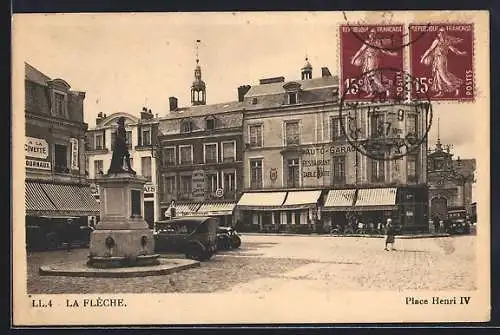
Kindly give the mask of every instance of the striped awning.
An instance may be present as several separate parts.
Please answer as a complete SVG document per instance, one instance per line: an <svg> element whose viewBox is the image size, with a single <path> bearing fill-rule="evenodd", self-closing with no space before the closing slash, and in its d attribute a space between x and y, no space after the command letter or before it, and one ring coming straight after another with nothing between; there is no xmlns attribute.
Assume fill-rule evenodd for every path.
<svg viewBox="0 0 500 335"><path fill-rule="evenodd" d="M42 189L40 183L30 182L25 182L25 206L27 215L36 215L36 213L56 213L57 209Z"/></svg>
<svg viewBox="0 0 500 335"><path fill-rule="evenodd" d="M257 210L268 210L272 209L281 208L286 196L286 192L254 192L250 193L244 193L237 204L240 209Z"/></svg>
<svg viewBox="0 0 500 335"><path fill-rule="evenodd" d="M176 212L176 216L188 215L192 215L193 214L197 211L201 204L199 202L195 202L191 203L192 202L188 203L176 203L175 206Z"/></svg>
<svg viewBox="0 0 500 335"><path fill-rule="evenodd" d="M25 183L25 197L26 215L33 216L59 217L72 216L79 217L77 216L99 215L99 205L93 197L88 186L76 185L66 185L34 182L30 180Z"/></svg>
<svg viewBox="0 0 500 335"><path fill-rule="evenodd" d="M307 208L311 207L316 206L318 200L321 194L321 191L318 190L314 191L300 191L288 192L285 202L284 201L283 206L286 209L298 209Z"/></svg>
<svg viewBox="0 0 500 335"><path fill-rule="evenodd" d="M199 215L215 216L228 215L232 215L234 209L237 203L233 202L209 202L207 203L203 203L197 211L196 214Z"/></svg>
<svg viewBox="0 0 500 335"><path fill-rule="evenodd" d="M397 188L377 188L375 189L359 189L356 202L354 206L355 210L392 210L396 208L396 198Z"/></svg>
<svg viewBox="0 0 500 335"><path fill-rule="evenodd" d="M354 189L338 189L336 190L330 190L328 193L327 198L324 205L324 211L346 211L351 210L354 203L354 199L356 190Z"/></svg>

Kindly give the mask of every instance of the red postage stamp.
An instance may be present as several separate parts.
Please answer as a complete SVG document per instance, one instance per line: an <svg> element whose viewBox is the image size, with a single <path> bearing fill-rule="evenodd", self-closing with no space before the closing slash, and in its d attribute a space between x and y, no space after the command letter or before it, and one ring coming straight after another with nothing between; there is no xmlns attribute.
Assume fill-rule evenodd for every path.
<svg viewBox="0 0 500 335"><path fill-rule="evenodd" d="M413 99L421 99L427 97L433 100L473 100L475 95L473 60L473 24L447 23L445 24L417 24L409 26L409 38L414 42L410 44L410 59L411 73L415 83L411 89Z"/></svg>
<svg viewBox="0 0 500 335"><path fill-rule="evenodd" d="M379 25L340 25L340 73L342 96L345 101L372 101L379 98L390 100L395 98L404 89L403 68L404 49L403 38L403 25L393 24Z"/></svg>

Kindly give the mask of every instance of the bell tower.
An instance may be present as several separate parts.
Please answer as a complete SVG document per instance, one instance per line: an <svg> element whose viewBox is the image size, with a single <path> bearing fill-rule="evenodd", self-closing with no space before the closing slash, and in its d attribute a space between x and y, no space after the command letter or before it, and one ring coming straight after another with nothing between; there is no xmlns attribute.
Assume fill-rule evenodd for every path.
<svg viewBox="0 0 500 335"><path fill-rule="evenodd" d="M309 61L307 56L306 55L305 62L306 62L304 66L302 67L301 72L301 79L304 80L312 79L312 71L313 69L311 64Z"/></svg>
<svg viewBox="0 0 500 335"><path fill-rule="evenodd" d="M195 46L196 54L196 66L194 72L194 80L191 87L191 102L193 106L200 105L206 105L206 85L202 78L201 68L199 64L199 53L198 55L200 40L196 40L196 48Z"/></svg>

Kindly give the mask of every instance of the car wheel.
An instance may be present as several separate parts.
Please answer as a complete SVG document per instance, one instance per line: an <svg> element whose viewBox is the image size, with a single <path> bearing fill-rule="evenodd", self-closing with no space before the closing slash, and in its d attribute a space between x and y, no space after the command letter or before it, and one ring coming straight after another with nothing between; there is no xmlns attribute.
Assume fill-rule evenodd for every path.
<svg viewBox="0 0 500 335"><path fill-rule="evenodd" d="M201 261L205 260L206 256L206 252L202 246L200 244L196 243L191 243L188 247L188 251L186 252L186 256L188 259L192 259L196 260Z"/></svg>
<svg viewBox="0 0 500 335"><path fill-rule="evenodd" d="M239 248L241 245L241 238L238 236L234 236L231 240L231 247L235 249Z"/></svg>

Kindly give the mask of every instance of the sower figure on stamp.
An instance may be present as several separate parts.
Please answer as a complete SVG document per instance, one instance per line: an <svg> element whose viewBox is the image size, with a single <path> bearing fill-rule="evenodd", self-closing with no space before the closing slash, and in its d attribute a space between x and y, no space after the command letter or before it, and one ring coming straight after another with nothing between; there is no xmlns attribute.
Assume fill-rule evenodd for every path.
<svg viewBox="0 0 500 335"><path fill-rule="evenodd" d="M395 239L395 235L394 228L392 224L392 219L390 218L387 219L386 230L386 234L385 249L383 249L387 251L391 250L395 250L393 246L394 246ZM388 245L391 244L391 248L389 250Z"/></svg>
<svg viewBox="0 0 500 335"><path fill-rule="evenodd" d="M462 42L463 39L447 35L444 28L440 28L436 37L430 46L421 57L420 62L423 64L432 66L433 82L432 81L431 91L436 92L435 97L443 95L443 92L454 92L457 97L459 94L459 89L463 83L462 79L459 78L448 70L448 55L449 51L456 55L463 56L468 53L465 51L461 51L452 45Z"/></svg>
<svg viewBox="0 0 500 335"><path fill-rule="evenodd" d="M373 97L377 93L384 93L389 96L388 89L393 84L379 71L381 64L381 57L385 55L396 56L398 52L389 51L384 49L392 42L389 39L377 38L376 31L373 27L369 32L368 38L354 55L351 59L351 63L356 66L361 67L364 77L363 90L369 94L365 97Z"/></svg>
<svg viewBox="0 0 500 335"><path fill-rule="evenodd" d="M118 128L116 132L115 144L114 145L112 159L108 173L112 173L129 172L135 174L135 171L131 168L130 159L130 155L128 151L126 136L125 123L125 117L120 117L117 122L118 124ZM123 169L123 164L124 158L127 166L127 170Z"/></svg>

